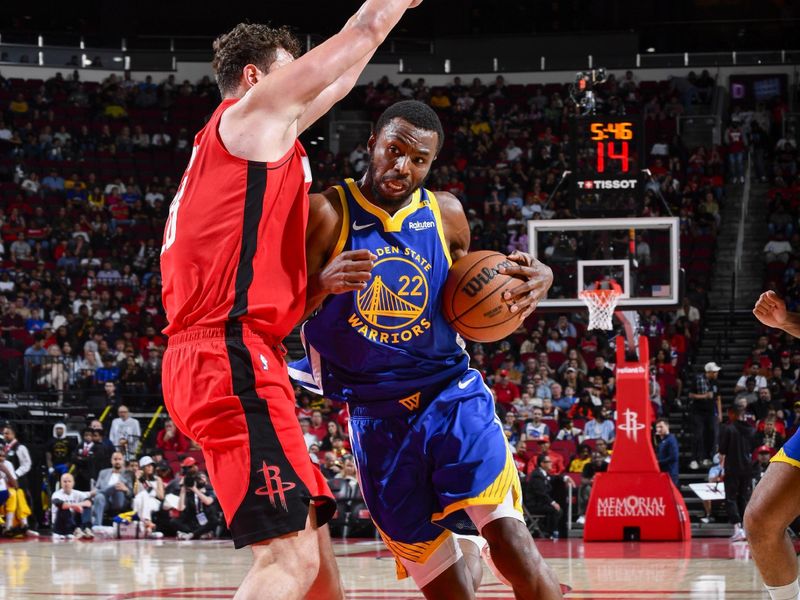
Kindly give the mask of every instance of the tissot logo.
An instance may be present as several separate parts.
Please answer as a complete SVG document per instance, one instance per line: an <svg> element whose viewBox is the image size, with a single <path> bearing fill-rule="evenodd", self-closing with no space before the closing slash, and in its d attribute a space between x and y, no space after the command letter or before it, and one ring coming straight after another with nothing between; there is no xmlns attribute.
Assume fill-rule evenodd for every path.
<svg viewBox="0 0 800 600"><path fill-rule="evenodd" d="M415 231L420 231L430 229L435 227L435 221L418 221L416 222L409 222L409 226L410 230Z"/></svg>
<svg viewBox="0 0 800 600"><path fill-rule="evenodd" d="M578 188L587 190L598 189L602 190L607 189L636 189L638 181L634 179L628 179L626 180L591 180L577 181Z"/></svg>

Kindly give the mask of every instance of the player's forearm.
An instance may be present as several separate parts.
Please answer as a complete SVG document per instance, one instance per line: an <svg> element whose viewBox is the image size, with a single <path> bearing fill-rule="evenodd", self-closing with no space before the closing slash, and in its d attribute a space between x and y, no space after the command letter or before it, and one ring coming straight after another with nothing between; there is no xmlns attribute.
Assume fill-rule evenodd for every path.
<svg viewBox="0 0 800 600"><path fill-rule="evenodd" d="M324 289L321 282L320 273L309 275L307 289L306 301L303 315L300 320L300 323L304 322L323 302L330 292Z"/></svg>
<svg viewBox="0 0 800 600"><path fill-rule="evenodd" d="M355 27L367 32L371 35L374 43L374 48L381 44L412 3L412 0L367 0L346 24L342 31Z"/></svg>
<svg viewBox="0 0 800 600"><path fill-rule="evenodd" d="M244 115L253 107L260 113L269 112L272 116L283 115L292 122L299 120L312 104L325 90L377 49L382 43L410 5L412 0L367 0L341 31L292 63L268 75L269 83L255 86L243 105ZM313 121L306 119L302 127L308 127Z"/></svg>
<svg viewBox="0 0 800 600"><path fill-rule="evenodd" d="M322 91L308 106L305 111L298 119L298 135L304 131L320 118L326 114L334 105L347 96L356 84L362 72L371 59L377 49L377 46L339 78Z"/></svg>
<svg viewBox="0 0 800 600"><path fill-rule="evenodd" d="M794 337L800 338L800 313L788 313L785 321L781 327L782 330L788 333Z"/></svg>

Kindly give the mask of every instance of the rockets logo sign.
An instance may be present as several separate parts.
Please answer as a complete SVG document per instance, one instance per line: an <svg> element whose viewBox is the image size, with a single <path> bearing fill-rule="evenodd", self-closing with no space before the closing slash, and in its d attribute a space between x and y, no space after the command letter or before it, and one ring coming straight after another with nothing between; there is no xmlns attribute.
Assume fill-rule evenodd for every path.
<svg viewBox="0 0 800 600"><path fill-rule="evenodd" d="M645 424L638 421L638 413L627 409L623 412L624 422L618 425L618 429L628 435L634 442L638 442L638 431L645 429Z"/></svg>
<svg viewBox="0 0 800 600"><path fill-rule="evenodd" d="M284 511L288 511L285 495L285 493L295 488L296 484L292 482L283 482L280 473L280 468L276 466L268 466L266 462L262 462L262 468L258 471L264 475L265 485L255 490L255 494L261 496L267 496L273 508L277 508L279 503Z"/></svg>

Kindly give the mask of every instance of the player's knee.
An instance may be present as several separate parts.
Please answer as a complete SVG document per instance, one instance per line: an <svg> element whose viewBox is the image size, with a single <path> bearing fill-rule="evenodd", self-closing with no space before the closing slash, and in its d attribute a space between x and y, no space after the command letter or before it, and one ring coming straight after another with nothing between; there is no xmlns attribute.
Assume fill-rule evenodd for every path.
<svg viewBox="0 0 800 600"><path fill-rule="evenodd" d="M510 518L502 518L489 523L483 528L482 533L489 544L493 560L500 570L506 575L505 567L513 571L506 577L513 578L516 569L523 567L529 568L541 562L541 557L536 549L529 532L523 522Z"/></svg>
<svg viewBox="0 0 800 600"><path fill-rule="evenodd" d="M320 555L316 535L308 535L307 530L296 537L276 540L264 548L254 547L254 570L263 572L270 569L275 569L290 577L296 582L299 589L306 589L313 583L320 569Z"/></svg>
<svg viewBox="0 0 800 600"><path fill-rule="evenodd" d="M751 499L746 508L743 519L743 524L750 540L756 542L760 539L765 539L777 535L783 535L783 532L789 524L783 516L782 512L777 510L771 504L769 495L766 495L756 492Z"/></svg>

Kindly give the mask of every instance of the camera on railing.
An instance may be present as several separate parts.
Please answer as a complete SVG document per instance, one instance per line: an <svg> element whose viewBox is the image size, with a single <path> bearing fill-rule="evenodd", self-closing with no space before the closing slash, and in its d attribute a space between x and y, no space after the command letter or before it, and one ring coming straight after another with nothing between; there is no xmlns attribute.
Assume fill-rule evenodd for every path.
<svg viewBox="0 0 800 600"><path fill-rule="evenodd" d="M596 108L596 97L594 91L595 86L605 81L608 76L604 67L576 73L575 79L570 88L570 96L582 115L593 114Z"/></svg>

